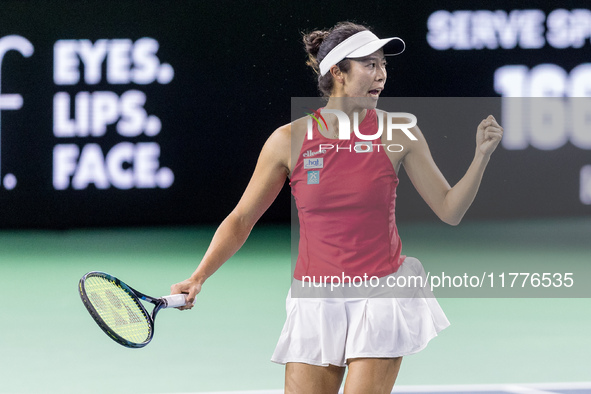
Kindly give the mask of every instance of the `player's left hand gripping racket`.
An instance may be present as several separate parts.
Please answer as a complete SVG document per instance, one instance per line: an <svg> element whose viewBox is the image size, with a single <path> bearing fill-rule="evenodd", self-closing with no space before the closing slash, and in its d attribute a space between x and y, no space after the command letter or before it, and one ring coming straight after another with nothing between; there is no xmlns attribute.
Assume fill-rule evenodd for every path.
<svg viewBox="0 0 591 394"><path fill-rule="evenodd" d="M135 290L111 275L101 272L89 272L82 277L79 283L79 293L84 304L92 317L108 336L121 345L132 348L142 348L151 341L154 331L154 322L156 315L161 309L179 307L186 305L186 294L171 295L158 298L148 296ZM147 311L140 301L140 299L147 301L155 305L151 317Z"/></svg>

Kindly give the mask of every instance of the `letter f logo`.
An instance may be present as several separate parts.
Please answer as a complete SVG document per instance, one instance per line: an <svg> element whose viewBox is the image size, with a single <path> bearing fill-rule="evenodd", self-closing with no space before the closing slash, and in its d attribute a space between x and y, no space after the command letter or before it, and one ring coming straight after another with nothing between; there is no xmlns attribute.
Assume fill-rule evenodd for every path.
<svg viewBox="0 0 591 394"><path fill-rule="evenodd" d="M18 94L2 94L1 86L2 76L1 72L2 70L2 61L7 51L15 50L21 53L21 55L27 58L33 54L34 50L33 45L24 37L16 35L11 35L0 38L0 137L1 135L1 111L6 110L17 110L22 108L23 102L22 96ZM1 148L0 150L0 160L1 158Z"/></svg>

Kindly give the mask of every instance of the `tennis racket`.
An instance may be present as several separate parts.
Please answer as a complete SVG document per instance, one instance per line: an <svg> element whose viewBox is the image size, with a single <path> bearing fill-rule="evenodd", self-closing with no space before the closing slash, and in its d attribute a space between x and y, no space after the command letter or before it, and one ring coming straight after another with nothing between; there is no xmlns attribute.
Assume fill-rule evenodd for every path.
<svg viewBox="0 0 591 394"><path fill-rule="evenodd" d="M92 317L105 333L119 344L131 348L140 348L146 346L152 339L154 332L154 323L156 315L161 309L178 307L186 305L186 294L171 295L158 298L151 297L133 289L118 279L106 273L97 271L84 274L79 283L79 291L82 301ZM150 316L140 299L151 303L155 305Z"/></svg>

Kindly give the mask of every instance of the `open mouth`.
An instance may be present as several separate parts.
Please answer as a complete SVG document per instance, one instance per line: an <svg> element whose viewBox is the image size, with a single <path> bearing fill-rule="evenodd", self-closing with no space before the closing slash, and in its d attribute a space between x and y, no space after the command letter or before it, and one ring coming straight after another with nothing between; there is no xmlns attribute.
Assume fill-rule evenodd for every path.
<svg viewBox="0 0 591 394"><path fill-rule="evenodd" d="M372 89L374 90L370 90L369 93L369 94L373 95L377 95L376 96L380 94L381 90L379 89Z"/></svg>

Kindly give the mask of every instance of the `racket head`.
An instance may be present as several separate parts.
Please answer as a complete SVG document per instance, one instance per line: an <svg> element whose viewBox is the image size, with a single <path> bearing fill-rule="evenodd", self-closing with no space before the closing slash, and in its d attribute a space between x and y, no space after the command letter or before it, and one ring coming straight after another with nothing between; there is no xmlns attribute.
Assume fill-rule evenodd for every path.
<svg viewBox="0 0 591 394"><path fill-rule="evenodd" d="M84 275L79 282L79 291L81 299L91 316L106 334L118 343L128 348L142 348L152 340L154 329L152 319L139 299L130 287L115 277L103 272L93 271Z"/></svg>

